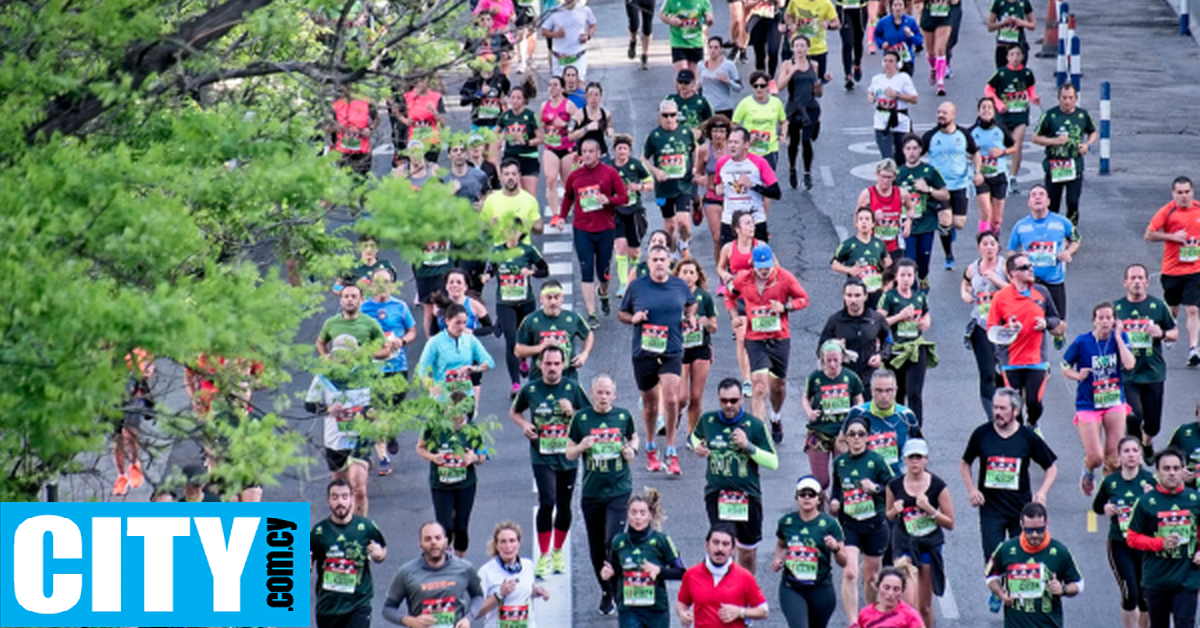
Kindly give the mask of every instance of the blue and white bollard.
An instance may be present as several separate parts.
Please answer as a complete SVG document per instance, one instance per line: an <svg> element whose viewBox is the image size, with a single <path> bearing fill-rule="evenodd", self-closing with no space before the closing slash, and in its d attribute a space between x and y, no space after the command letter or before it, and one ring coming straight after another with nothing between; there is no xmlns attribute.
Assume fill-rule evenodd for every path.
<svg viewBox="0 0 1200 628"><path fill-rule="evenodd" d="M1189 9L1190 0L1180 0L1180 29L1181 35L1187 36L1191 34L1190 30Z"/></svg>
<svg viewBox="0 0 1200 628"><path fill-rule="evenodd" d="M1081 42L1077 34L1075 27L1075 16L1069 16L1068 37L1070 41L1070 53L1068 57L1068 69L1071 81L1077 92L1080 88L1082 71L1081 64Z"/></svg>
<svg viewBox="0 0 1200 628"><path fill-rule="evenodd" d="M1056 84L1059 88L1068 81L1069 65L1068 60L1069 46L1067 22L1068 18L1066 11L1066 2L1062 4L1063 11L1060 13L1058 27L1058 50L1056 62Z"/></svg>
<svg viewBox="0 0 1200 628"><path fill-rule="evenodd" d="M1108 175L1110 166L1110 156L1111 118L1110 83L1106 81L1101 84L1100 117L1100 163L1099 170L1101 175Z"/></svg>

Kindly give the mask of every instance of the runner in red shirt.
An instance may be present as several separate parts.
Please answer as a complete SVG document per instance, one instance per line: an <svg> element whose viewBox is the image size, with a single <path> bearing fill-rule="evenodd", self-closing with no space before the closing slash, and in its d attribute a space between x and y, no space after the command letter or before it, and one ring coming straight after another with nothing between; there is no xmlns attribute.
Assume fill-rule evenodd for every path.
<svg viewBox="0 0 1200 628"><path fill-rule="evenodd" d="M1188 367L1200 367L1200 258L1200 208L1193 203L1194 188L1190 178L1180 176L1173 181L1172 188L1173 200L1158 210L1151 221L1144 235L1146 240L1164 243L1161 283L1164 291L1164 300L1170 308L1173 316L1177 315L1179 306L1183 305L1187 315L1186 326L1189 344Z"/></svg>
<svg viewBox="0 0 1200 628"><path fill-rule="evenodd" d="M915 214L912 198L894 185L898 170L895 162L889 158L879 162L875 169L876 183L862 190L857 200L857 207L869 207L873 210L875 217L874 235L885 243L886 249L893 262L904 256L903 239L908 237Z"/></svg>
<svg viewBox="0 0 1200 628"><path fill-rule="evenodd" d="M676 610L683 628L745 628L747 619L764 621L768 616L768 603L753 575L731 559L734 543L734 532L729 523L719 523L711 528L706 537L706 556L703 562L687 570L683 577L676 604Z"/></svg>

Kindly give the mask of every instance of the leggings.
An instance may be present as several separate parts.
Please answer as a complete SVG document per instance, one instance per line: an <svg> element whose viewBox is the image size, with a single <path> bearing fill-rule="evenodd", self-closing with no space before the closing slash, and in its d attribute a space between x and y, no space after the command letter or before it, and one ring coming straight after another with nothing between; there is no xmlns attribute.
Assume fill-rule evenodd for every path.
<svg viewBox="0 0 1200 628"><path fill-rule="evenodd" d="M610 267L613 251L615 236L615 229L608 229L597 232L590 232L574 229L574 242L580 266L580 282L585 283L592 283L598 273L600 282L608 282L610 277Z"/></svg>
<svg viewBox="0 0 1200 628"><path fill-rule="evenodd" d="M801 126L798 119L789 120L788 129L788 157L790 168L795 171L797 153L802 147L804 172L811 172L814 154L813 143L819 135L820 123L818 119L808 126Z"/></svg>
<svg viewBox="0 0 1200 628"><path fill-rule="evenodd" d="M1122 610L1127 611L1139 610L1143 612L1147 610L1146 601L1140 586L1143 569L1143 552L1130 549L1126 543L1109 538L1107 544L1109 563L1121 593L1121 602Z"/></svg>
<svg viewBox="0 0 1200 628"><path fill-rule="evenodd" d="M990 420L993 415L993 398L996 388L996 368L995 346L987 337L987 332L983 325L973 324L968 338L977 366L979 381L979 393L985 416Z"/></svg>
<svg viewBox="0 0 1200 628"><path fill-rule="evenodd" d="M1197 609L1197 591L1193 589L1174 591L1151 589L1143 589L1149 613L1149 628L1169 628L1173 625L1177 628L1194 628Z"/></svg>
<svg viewBox="0 0 1200 628"><path fill-rule="evenodd" d="M918 278L924 281L928 277L932 253L933 244L935 240L936 232L909 235L905 240L905 256L917 262Z"/></svg>
<svg viewBox="0 0 1200 628"><path fill-rule="evenodd" d="M639 29L639 22L642 35L649 37L652 33L654 5L653 0L625 0L625 9L628 21L628 32L632 34L637 33Z"/></svg>
<svg viewBox="0 0 1200 628"><path fill-rule="evenodd" d="M779 17L767 18L753 14L749 20L747 27L750 43L755 51L755 68L760 71L767 71L771 77L776 76L781 44L781 34L778 29Z"/></svg>
<svg viewBox="0 0 1200 628"><path fill-rule="evenodd" d="M1019 518L1007 519L998 514L994 514L981 508L979 525L981 541L985 564L990 560L995 550L1004 540L1018 537L1021 532Z"/></svg>
<svg viewBox="0 0 1200 628"><path fill-rule="evenodd" d="M602 589L611 592L616 579L605 581L599 577L607 556L612 539L625 528L629 494L625 493L606 499L592 499L585 497L581 499L581 508L586 525L590 557L595 576Z"/></svg>
<svg viewBox="0 0 1200 628"><path fill-rule="evenodd" d="M950 10L951 32L947 42L946 51L946 61L948 65L952 57L952 52L958 42L963 14L962 2L956 4L952 4Z"/></svg>
<svg viewBox="0 0 1200 628"><path fill-rule="evenodd" d="M1042 398L1044 391L1047 373L1044 369L1031 367L1019 367L1005 370L1003 374L1006 385L1017 390L1022 394L1026 407L1027 425L1032 429L1037 427L1037 423L1043 412Z"/></svg>
<svg viewBox="0 0 1200 628"><path fill-rule="evenodd" d="M505 339L505 360L508 373L512 383L519 383L521 378L520 363L514 352L518 330L525 317L534 312L537 306L532 302L509 305L498 302L496 308L499 328Z"/></svg>
<svg viewBox="0 0 1200 628"><path fill-rule="evenodd" d="M572 520L571 500L577 475L577 469L555 470L546 465L532 465L534 477L537 486L539 507L536 517L537 533L548 533L553 529L565 532L569 531Z"/></svg>
<svg viewBox="0 0 1200 628"><path fill-rule="evenodd" d="M469 545L469 522L476 495L476 484L468 487L454 490L432 489L431 491L436 520L446 531L448 540L456 552L466 552Z"/></svg>
<svg viewBox="0 0 1200 628"><path fill-rule="evenodd" d="M895 371L897 385L896 400L902 403L912 410L917 420L919 426L923 426L923 389L927 370L928 358L928 347L922 346L919 350L919 359L914 362L907 362Z"/></svg>
<svg viewBox="0 0 1200 628"><path fill-rule="evenodd" d="M1067 315L1066 309L1067 305L1065 283L1050 284L1037 279L1037 284L1045 288L1049 294L1054 305L1058 312L1059 318L1066 321Z"/></svg>
<svg viewBox="0 0 1200 628"><path fill-rule="evenodd" d="M842 61L845 75L850 76L853 72L853 68L861 66L866 26L866 6L864 6L855 8L838 8L841 14L841 26L839 33L842 42L841 49Z"/></svg>
<svg viewBox="0 0 1200 628"><path fill-rule="evenodd" d="M1161 419L1163 407L1164 382L1142 383L1123 382L1126 399L1132 410L1127 420L1127 433L1139 436L1145 435L1152 437L1157 436L1161 428Z"/></svg>
<svg viewBox="0 0 1200 628"><path fill-rule="evenodd" d="M836 608L837 603L832 584L827 583L810 587L794 587L787 585L786 575L780 582L779 595L781 608L789 628L826 628Z"/></svg>
<svg viewBox="0 0 1200 628"><path fill-rule="evenodd" d="M1051 175L1047 173L1044 180L1045 186L1049 192L1050 202L1049 210L1057 215L1060 211L1063 193L1065 189L1067 207L1066 212L1066 218L1074 225L1078 226L1079 216L1079 204L1083 182L1082 172L1073 180L1065 182L1055 183L1051 181Z"/></svg>

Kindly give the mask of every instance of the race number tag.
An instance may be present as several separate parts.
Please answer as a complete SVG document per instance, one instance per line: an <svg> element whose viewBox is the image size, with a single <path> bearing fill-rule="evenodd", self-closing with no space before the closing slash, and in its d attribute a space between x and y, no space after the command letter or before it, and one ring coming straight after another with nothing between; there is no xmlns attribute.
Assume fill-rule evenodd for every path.
<svg viewBox="0 0 1200 628"><path fill-rule="evenodd" d="M1152 322L1148 319L1127 319L1122 322L1122 326L1129 340L1129 345L1131 349L1148 349L1152 348L1153 341L1149 332L1149 327Z"/></svg>
<svg viewBox="0 0 1200 628"><path fill-rule="evenodd" d="M998 456L989 456L985 463L984 487L989 489L1002 490L1019 490L1020 472L1021 459Z"/></svg>
<svg viewBox="0 0 1200 628"><path fill-rule="evenodd" d="M422 615L432 615L433 619L432 628L452 628L455 624L455 596L448 596L443 598L422 600Z"/></svg>
<svg viewBox="0 0 1200 628"><path fill-rule="evenodd" d="M750 130L750 151L757 155L765 155L769 153L770 145L772 137L772 133L768 131Z"/></svg>
<svg viewBox="0 0 1200 628"><path fill-rule="evenodd" d="M976 310L981 319L986 320L990 311L991 304L995 293L987 291L981 291L976 294Z"/></svg>
<svg viewBox="0 0 1200 628"><path fill-rule="evenodd" d="M440 266L447 265L450 260L449 253L450 243L446 241L432 242L425 245L423 255L423 264L426 266Z"/></svg>
<svg viewBox="0 0 1200 628"><path fill-rule="evenodd" d="M592 461L605 461L617 459L621 454L623 446L623 441L620 428L593 428L589 434L595 438L595 442L589 451Z"/></svg>
<svg viewBox="0 0 1200 628"><path fill-rule="evenodd" d="M357 566L354 561L341 557L330 557L326 556L322 574L322 589L331 592L349 594L354 593L358 582Z"/></svg>
<svg viewBox="0 0 1200 628"><path fill-rule="evenodd" d="M850 488L843 487L844 503L843 508L847 516L859 521L871 519L876 516L876 506L873 497L861 488L854 487Z"/></svg>
<svg viewBox="0 0 1200 628"><path fill-rule="evenodd" d="M899 321L897 327L897 338L904 340L909 340L916 339L921 334L918 325L918 321L912 320L907 321ZM919 310L916 316L920 316Z"/></svg>
<svg viewBox="0 0 1200 628"><path fill-rule="evenodd" d="M561 146L563 138L560 130L556 127L551 127L546 130L544 137L545 144L549 147L554 148L558 148Z"/></svg>
<svg viewBox="0 0 1200 628"><path fill-rule="evenodd" d="M502 605L499 609L498 614L498 622L499 628L527 628L529 621L529 605L511 606Z"/></svg>
<svg viewBox="0 0 1200 628"><path fill-rule="evenodd" d="M823 415L837 415L849 413L851 402L848 385L844 384L835 384L831 385L823 385L821 389L820 408Z"/></svg>
<svg viewBox="0 0 1200 628"><path fill-rule="evenodd" d="M477 117L480 119L494 119L498 117L501 111L501 107L499 99L493 98L483 98L477 110Z"/></svg>
<svg viewBox="0 0 1200 628"><path fill-rule="evenodd" d="M684 320L682 324L683 336L683 347L686 349L700 347L704 344L704 334L702 326L698 319L691 324Z"/></svg>
<svg viewBox="0 0 1200 628"><path fill-rule="evenodd" d="M462 457L452 452L444 452L442 463L438 465L438 479L443 484L456 484L465 481L467 477L467 467L464 462Z"/></svg>
<svg viewBox="0 0 1200 628"><path fill-rule="evenodd" d="M526 125L519 123L509 124L505 129L506 142L511 145L516 145L524 142L526 137Z"/></svg>
<svg viewBox="0 0 1200 628"><path fill-rule="evenodd" d="M1018 599L1041 599L1045 593L1044 566L1039 563L1022 563L1007 566L1006 581L1009 594Z"/></svg>
<svg viewBox="0 0 1200 628"><path fill-rule="evenodd" d="M785 565L795 580L802 582L812 582L816 580L818 568L819 551L815 547L811 547L799 542L789 544Z"/></svg>
<svg viewBox="0 0 1200 628"><path fill-rule="evenodd" d="M1187 510L1171 510L1157 513L1158 524L1157 529L1157 537L1163 538L1175 533L1179 538L1179 546L1186 548L1194 536L1194 524L1191 511Z"/></svg>
<svg viewBox="0 0 1200 628"><path fill-rule="evenodd" d="M1092 381L1093 403L1094 407L1098 410L1117 406L1121 401L1121 392L1119 382L1116 378L1105 378Z"/></svg>
<svg viewBox="0 0 1200 628"><path fill-rule="evenodd" d="M777 332L781 330L781 321L779 316L773 312L769 306L762 306L751 309L749 313L751 326L751 331L764 333Z"/></svg>
<svg viewBox="0 0 1200 628"><path fill-rule="evenodd" d="M951 8L949 4L943 0L934 0L932 4L926 5L929 7L930 15L934 17L949 17Z"/></svg>
<svg viewBox="0 0 1200 628"><path fill-rule="evenodd" d="M526 299L528 291L528 283L526 277L520 274L514 274L510 275L500 275L499 279L500 283L500 297L502 301L522 301Z"/></svg>
<svg viewBox="0 0 1200 628"><path fill-rule="evenodd" d="M660 167L666 174L668 179L678 179L683 178L686 172L686 159L684 155L680 154L665 154L660 156Z"/></svg>
<svg viewBox="0 0 1200 628"><path fill-rule="evenodd" d="M867 447L881 456L888 465L895 465L899 460L899 450L895 431L886 431L888 432L872 433L868 435Z"/></svg>
<svg viewBox="0 0 1200 628"><path fill-rule="evenodd" d="M998 165L999 157L994 157L986 155L981 155L981 170L980 172L983 176L988 177L995 175L998 171Z"/></svg>
<svg viewBox="0 0 1200 628"><path fill-rule="evenodd" d="M900 235L899 215L884 215L877 213L877 223L874 231L875 237L886 242L890 242L895 241Z"/></svg>
<svg viewBox="0 0 1200 628"><path fill-rule="evenodd" d="M412 139L425 143L427 147L434 136L435 130L431 122L427 121L415 120L412 126Z"/></svg>
<svg viewBox="0 0 1200 628"><path fill-rule="evenodd" d="M749 520L749 502L745 493L741 491L730 491L722 490L719 495L718 502L718 511L719 519L724 521L745 522Z"/></svg>
<svg viewBox="0 0 1200 628"><path fill-rule="evenodd" d="M651 353L664 353L667 348L669 333L667 326L663 325L654 325L646 323L642 325L641 345L642 350Z"/></svg>
<svg viewBox="0 0 1200 628"><path fill-rule="evenodd" d="M539 443L538 448L540 454L545 455L552 455L565 454L567 445L567 437L568 425L560 423L549 423L538 426Z"/></svg>
<svg viewBox="0 0 1200 628"><path fill-rule="evenodd" d="M1029 101L1027 89L1019 91L1013 91L1005 92L1002 96L1006 106L1007 113L1023 113L1028 111Z"/></svg>
<svg viewBox="0 0 1200 628"><path fill-rule="evenodd" d="M1133 508L1132 505L1125 504L1124 500L1119 500L1115 505L1117 509L1117 521L1119 529L1123 535L1128 531Z"/></svg>
<svg viewBox="0 0 1200 628"><path fill-rule="evenodd" d="M878 291L882 288L883 282L882 276L879 272L878 268L872 265L863 265L859 271L859 276L868 292L872 293Z"/></svg>
<svg viewBox="0 0 1200 628"><path fill-rule="evenodd" d="M903 512L903 520L906 532L913 537L922 537L927 536L938 529L933 517L918 507L913 506L911 507L906 507Z"/></svg>
<svg viewBox="0 0 1200 628"><path fill-rule="evenodd" d="M1066 159L1050 159L1050 167L1051 181L1054 183L1061 183L1075 180L1077 176L1076 169L1075 160L1071 158Z"/></svg>
<svg viewBox="0 0 1200 628"><path fill-rule="evenodd" d="M905 192L912 200L914 211L914 219L918 219L923 216L926 210L927 202L927 195L922 193L917 192L908 187L903 188Z"/></svg>
<svg viewBox="0 0 1200 628"><path fill-rule="evenodd" d="M463 367L456 369L451 369L446 371L445 377L447 392L451 393L456 392L462 392L467 393L471 392L473 387L467 367Z"/></svg>
<svg viewBox="0 0 1200 628"><path fill-rule="evenodd" d="M1189 237L1185 244L1180 245L1179 250L1179 261L1183 263L1192 263L1200 261L1200 240Z"/></svg>
<svg viewBox="0 0 1200 628"><path fill-rule="evenodd" d="M1019 42L1020 34L1020 28L1001 28L998 30L997 41L1003 43L1015 43Z"/></svg>
<svg viewBox="0 0 1200 628"><path fill-rule="evenodd" d="M599 185L590 185L584 187L579 190L579 206L585 212L590 212L603 209L604 205L600 202L599 198L600 192Z"/></svg>
<svg viewBox="0 0 1200 628"><path fill-rule="evenodd" d="M637 607L653 606L655 601L655 589L654 580L647 572L638 570L624 571L623 578L623 601L626 606Z"/></svg>
<svg viewBox="0 0 1200 628"><path fill-rule="evenodd" d="M1027 257L1031 265L1037 268L1044 268L1056 266L1058 262L1057 255L1058 242L1037 241L1029 244L1027 248Z"/></svg>

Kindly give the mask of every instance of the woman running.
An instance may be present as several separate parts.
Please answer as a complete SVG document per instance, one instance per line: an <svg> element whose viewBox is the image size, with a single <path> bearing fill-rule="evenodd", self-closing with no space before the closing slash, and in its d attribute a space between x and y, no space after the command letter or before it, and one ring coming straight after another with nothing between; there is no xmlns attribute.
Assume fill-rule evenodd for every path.
<svg viewBox="0 0 1200 628"><path fill-rule="evenodd" d="M468 294L468 276L466 270L454 268L445 273L444 278L445 286L443 291L435 292L431 300L437 329L429 329L430 336L448 327L446 316L447 306L455 304L462 306L467 313L466 332L473 335L486 336L494 332L493 323L482 299L472 299ZM477 406L482 382L482 372L473 372L470 378Z"/></svg>
<svg viewBox="0 0 1200 628"><path fill-rule="evenodd" d="M504 336L506 368L512 384L510 398L520 391L521 370L519 361L514 352L518 330L524 318L536 310L531 278L544 278L549 275L548 266L536 248L522 241L524 230L523 224L517 219L507 241L493 250L492 259L486 266L482 279L485 284L494 276L497 280L495 301L497 312L497 331Z"/></svg>
<svg viewBox="0 0 1200 628"><path fill-rule="evenodd" d="M1109 563L1121 594L1121 628L1138 628L1145 625L1148 617L1148 606L1141 586L1143 553L1128 546L1125 538L1134 503L1144 494L1153 491L1156 483L1154 475L1142 467L1142 448L1139 438L1133 434L1120 439L1118 450L1120 469L1103 479L1093 501L1092 509L1097 514L1108 516L1110 521L1107 543Z"/></svg>
<svg viewBox="0 0 1200 628"><path fill-rule="evenodd" d="M724 43L719 36L710 36L707 42L706 58L698 67L700 88L714 114L731 118L737 101L735 96L743 87L738 69L733 62L725 58L723 53ZM730 3L731 10L734 5L740 6L740 2Z"/></svg>
<svg viewBox="0 0 1200 628"><path fill-rule="evenodd" d="M733 122L747 129L750 142L749 152L764 158L774 171L778 169L778 150L780 138L788 135L788 125L787 116L782 101L769 91L770 76L760 70L750 74L749 82L753 89L752 95L743 98L734 111ZM763 198L764 213L770 214L771 198Z"/></svg>
<svg viewBox="0 0 1200 628"><path fill-rule="evenodd" d="M1117 469L1117 441L1124 433L1125 421L1129 408L1125 401L1121 380L1121 370L1132 370L1136 360L1129 347L1125 332L1116 330L1115 310L1111 303L1103 302L1093 307L1092 320L1093 331L1078 335L1063 354L1063 375L1077 382L1075 424L1078 428L1085 453L1083 473L1080 480L1081 491L1087 496L1093 495L1096 484L1095 470L1103 464L1105 475Z"/></svg>
<svg viewBox="0 0 1200 628"><path fill-rule="evenodd" d="M919 618L923 620L925 628L934 628L933 595L942 596L945 590L945 565L942 550L945 541L944 530L953 530L955 520L952 497L946 484L941 478L927 471L929 453L927 441L921 439L908 439L903 450L905 474L892 480L887 486L886 499L887 517L896 524L893 529L892 554L898 566L906 559L917 572L915 587L906 587L902 580L901 590L908 589L905 597L912 606L919 610ZM882 588L879 593L881 603L886 597ZM860 614L860 625L876 625L863 622Z"/></svg>
<svg viewBox="0 0 1200 628"><path fill-rule="evenodd" d="M464 83L460 91L461 105L470 107L471 131L475 132L481 129L491 129L496 127L498 118L504 109L504 102L510 93L511 85L507 77L502 73L496 72L491 64L484 64L473 76Z"/></svg>
<svg viewBox="0 0 1200 628"><path fill-rule="evenodd" d="M628 59L632 60L637 57L638 49L638 32L640 27L641 56L640 61L640 69L644 71L648 70L648 55L652 36L655 4L653 0L629 0L625 4L630 40L627 52Z"/></svg>
<svg viewBox="0 0 1200 628"><path fill-rule="evenodd" d="M917 262L919 289L924 292L929 291L928 275L935 236L938 230L936 202L949 202L950 195L944 180L936 169L921 160L923 150L920 136L911 133L906 135L901 143L904 162L897 174L896 184L909 196L913 207L913 218L910 223L909 234L905 241L905 256Z"/></svg>
<svg viewBox="0 0 1200 628"><path fill-rule="evenodd" d="M585 87L580 79L578 69L574 66L568 66L564 67L562 73L564 95L578 110L586 106L586 94Z"/></svg>
<svg viewBox="0 0 1200 628"><path fill-rule="evenodd" d="M903 160L902 141L906 134L912 132L912 123L908 112L911 105L915 105L919 99L914 83L909 75L900 71L900 55L895 51L886 51L883 57L883 73L873 76L867 92L868 101L876 108L873 118L874 137L882 159Z"/></svg>
<svg viewBox="0 0 1200 628"><path fill-rule="evenodd" d="M713 297L707 290L707 279L698 261L688 257L677 264L673 274L686 282L696 301L695 323L692 327L683 321L683 341L684 351L680 387L677 397L686 406L688 418L688 435L693 431L700 418L704 392L713 359L711 335L717 332L718 324Z"/></svg>
<svg viewBox="0 0 1200 628"><path fill-rule="evenodd" d="M914 62L917 49L925 44L917 21L907 13L906 0L888 0L884 6L890 8L881 19L877 21L872 34L872 43L884 51L893 51L899 55L900 71L912 77L915 69Z"/></svg>
<svg viewBox="0 0 1200 628"><path fill-rule="evenodd" d="M609 158L608 140L614 138L614 132L610 114L602 105L603 95L603 88L599 82L591 82L586 86L585 95L586 103L584 107L578 109L574 117L575 129L568 135L575 144L575 150L578 157L581 153L583 143L588 140L595 140L599 145L601 158Z"/></svg>
<svg viewBox="0 0 1200 628"><path fill-rule="evenodd" d="M781 16L783 7L786 3L779 0L743 0L742 4L749 7L750 11L747 26L749 42L755 50L755 70L767 72L775 77L781 50L781 41L783 37ZM744 62L745 57L744 47L738 52ZM741 43L734 41L735 46Z"/></svg>
<svg viewBox="0 0 1200 628"><path fill-rule="evenodd" d="M823 491L829 487L830 477L830 466L833 456L846 452L846 444L840 437L844 420L852 407L863 404L863 385L856 373L843 367L845 347L838 341L827 341L820 347L819 354L820 368L808 375L802 400L802 406L808 421L808 433L804 448L808 458L812 474L818 480Z"/></svg>
<svg viewBox="0 0 1200 628"><path fill-rule="evenodd" d="M1009 155L1016 151L1015 142L1006 128L997 121L994 100L985 96L977 102L978 116L976 123L968 130L978 146L981 159L981 173L984 182L976 187L977 203L979 210L979 231L992 231L999 233L1002 227L1004 206L1008 188L1009 176Z"/></svg>
<svg viewBox="0 0 1200 628"><path fill-rule="evenodd" d="M1019 173L1022 161L1024 137L1029 123L1029 104L1041 106L1041 101L1035 90L1035 77L1032 71L1024 66L1025 52L1018 46L1010 46L1007 51L1007 64L994 73L985 87L985 94L994 100L998 112L997 119L1011 134L1015 151L1011 152L1010 191L1014 194L1018 193L1016 177Z"/></svg>
<svg viewBox="0 0 1200 628"><path fill-rule="evenodd" d="M923 5L920 23L930 68L929 84L937 86L937 96L945 96L945 80L947 73L947 49L952 29L951 4L959 4L959 0L926 0Z"/></svg>
<svg viewBox="0 0 1200 628"><path fill-rule="evenodd" d="M671 598L666 587L666 580L680 580L686 568L671 538L660 530L666 518L656 490L647 488L643 494L631 496L628 505L626 531L613 539L609 557L601 570L601 578L607 581L619 578L611 587L615 591L620 626L644 628L669 628L671 621Z"/></svg>
<svg viewBox="0 0 1200 628"><path fill-rule="evenodd" d="M724 202L722 186L713 184L716 171L716 165L721 157L729 155L727 140L732 124L728 116L717 114L705 121L701 126L701 134L706 141L698 145L695 150L693 181L696 185L703 186L705 190L703 201L705 216L712 235L715 259L719 258L722 241L721 237L724 221ZM723 294L724 283L718 289L717 295Z"/></svg>
<svg viewBox="0 0 1200 628"><path fill-rule="evenodd" d="M480 427L468 422L469 412L452 411L453 417L449 420L427 420L416 445L416 455L429 462L429 481L436 520L444 529L456 555L463 559L469 546L469 523L476 496L477 478L476 466L484 463L489 458ZM455 393L450 396L451 408L456 408L467 396L462 393Z"/></svg>
<svg viewBox="0 0 1200 628"><path fill-rule="evenodd" d="M511 520L496 524L487 547L488 555L492 558L478 569L481 588L485 597L476 617L484 618L486 628L519 625L528 628L536 628L533 600L539 598L548 602L551 596L546 589L536 583L534 575L534 564L531 559L520 556L522 533L521 527Z"/></svg>
<svg viewBox="0 0 1200 628"><path fill-rule="evenodd" d="M718 256L717 273L722 285L728 288L736 276L743 271L753 270L752 252L762 241L757 238L757 230L753 214L748 211L737 211L732 218L732 223L735 227L736 239L723 245ZM734 326L734 330L738 364L743 380L743 393L745 397L751 397L752 385L750 381L750 363L744 344L746 330L744 321L741 326Z"/></svg>
<svg viewBox="0 0 1200 628"><path fill-rule="evenodd" d="M831 261L831 267L834 272L861 279L868 292L866 307L874 308L878 302L883 285L882 272L893 263L887 252L885 243L875 236L875 211L869 206L860 206L855 213L855 234L841 243L837 249Z"/></svg>
<svg viewBox="0 0 1200 628"><path fill-rule="evenodd" d="M548 84L549 100L542 105L541 113L542 135L545 148L542 154L542 173L545 179L545 192L548 205L554 210L560 207L558 188L564 184L575 163L575 143L569 136L572 130L574 120L578 118L579 110L564 96L564 80L559 77L550 77Z"/></svg>
<svg viewBox="0 0 1200 628"><path fill-rule="evenodd" d="M536 114L526 108L527 96L533 97L533 91L527 94L525 86L513 86L509 95L509 109L501 113L497 120L497 133L504 138L504 158L512 158L517 160L520 166L521 184L522 189L536 197L538 177L540 169L537 148L543 141L543 133Z"/></svg>
<svg viewBox="0 0 1200 628"><path fill-rule="evenodd" d="M614 137L614 158L611 163L620 175L627 191L628 201L626 205L615 208L615 231L614 250L618 282L615 298L622 299L628 285L631 266L636 265L640 257L640 248L641 240L648 227L644 206L641 200L644 193L653 192L653 177L641 160L633 158L633 139L630 135L619 134Z"/></svg>
<svg viewBox="0 0 1200 628"><path fill-rule="evenodd" d="M476 388L473 384L473 376L479 375L494 367L494 360L475 336L467 331L468 312L461 304L451 303L444 310L445 329L432 338L425 344L417 366L417 376L430 378L430 396L441 403L449 400L452 392L459 392L474 396Z"/></svg>
<svg viewBox="0 0 1200 628"><path fill-rule="evenodd" d="M446 128L446 111L442 94L430 88L428 76L416 80L411 90L404 94L405 112L399 119L408 129L408 141L421 141L425 149L425 160L430 163L437 163L440 153L440 131Z"/></svg>
<svg viewBox="0 0 1200 628"><path fill-rule="evenodd" d="M853 90L856 83L862 80L861 62L863 54L864 38L868 30L867 7L862 0L837 0L837 6L840 24L841 54L845 78L845 90ZM874 0L864 0L869 4L873 7ZM873 15L871 21L875 21Z"/></svg>
<svg viewBox="0 0 1200 628"><path fill-rule="evenodd" d="M820 72L816 62L808 58L809 42L806 36L797 34L792 41L792 58L785 62L780 70L778 84L787 85L788 97L785 110L787 116L789 177L789 185L794 190L798 185L796 163L797 152L803 151L804 189L811 190L813 186L811 171L814 156L813 143L819 135L821 107L817 99L823 95L823 82L819 80Z"/></svg>
<svg viewBox="0 0 1200 628"><path fill-rule="evenodd" d="M895 264L895 287L884 295L880 300L878 312L886 318L891 329L894 342L888 365L895 370L897 385L896 400L912 410L919 425L923 426L923 389L927 370L931 364L937 365L936 346L923 336L928 330L931 322L928 302L925 293L915 290L916 278L916 262L905 257Z"/></svg>
<svg viewBox="0 0 1200 628"><path fill-rule="evenodd" d="M826 628L836 608L836 601L831 574L833 561L845 569L849 568L848 550L842 528L837 520L821 511L822 491L820 483L813 476L804 476L798 482L796 488L797 511L785 515L779 519L776 532L776 543L771 569L776 572L787 569L780 581L779 595L781 607L789 628Z"/></svg>
<svg viewBox="0 0 1200 628"><path fill-rule="evenodd" d="M930 622L924 621L922 615L903 599L908 592L907 579L902 571L894 567L887 567L881 570L876 582L878 598L875 604L863 608L858 615L856 626L864 626L894 628L932 628L932 610L929 616Z"/></svg>
<svg viewBox="0 0 1200 628"><path fill-rule="evenodd" d="M875 166L876 183L864 189L857 199L857 207L870 207L874 212L875 219L874 236L885 243L887 252L893 263L904 255L901 247L902 239L909 236L914 213L911 198L895 185L898 171L895 161L890 158L885 158Z"/></svg>
<svg viewBox="0 0 1200 628"><path fill-rule="evenodd" d="M989 32L996 32L995 65L997 69L1004 67L1007 61L1008 48L1015 46L1022 50L1023 56L1027 56L1029 48L1025 34L1026 30L1036 30L1036 17L1030 0L992 0L986 25Z"/></svg>
<svg viewBox="0 0 1200 628"><path fill-rule="evenodd" d="M1000 246L997 235L990 231L978 233L976 238L980 257L965 270L960 290L961 298L966 303L973 306L966 339L974 355L977 366L979 381L979 393L985 417L993 417L992 401L997 385L998 371L995 345L987 337L987 321L993 296L1010 283L1004 270L1005 260L1000 254Z"/></svg>

